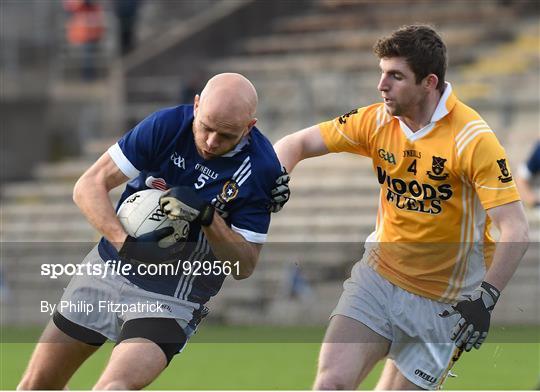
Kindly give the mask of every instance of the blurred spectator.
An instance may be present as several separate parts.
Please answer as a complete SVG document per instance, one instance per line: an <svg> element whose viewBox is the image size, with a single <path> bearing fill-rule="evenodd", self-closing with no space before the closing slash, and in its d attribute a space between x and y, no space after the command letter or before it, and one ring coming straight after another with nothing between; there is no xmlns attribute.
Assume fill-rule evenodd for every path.
<svg viewBox="0 0 540 392"><path fill-rule="evenodd" d="M129 53L134 47L134 38L135 28L138 11L141 1L139 0L113 0L114 12L118 21L118 26L120 49L122 55Z"/></svg>
<svg viewBox="0 0 540 392"><path fill-rule="evenodd" d="M64 0L64 8L70 15L66 25L66 29L67 41L73 46L81 49L82 55L82 70L83 78L88 81L95 79L95 66L94 57L97 50L97 46L104 34L104 17L101 5L96 0Z"/></svg>
<svg viewBox="0 0 540 392"><path fill-rule="evenodd" d="M313 291L310 285L304 276L301 270L298 265L294 264L289 268L288 273L287 296L288 298L293 299L310 300L313 296Z"/></svg>
<svg viewBox="0 0 540 392"><path fill-rule="evenodd" d="M540 139L536 144L536 145L528 160L520 165L516 178L516 182L518 186L520 194L524 203L530 207L540 207L540 200L537 194L533 188L533 181L540 173Z"/></svg>

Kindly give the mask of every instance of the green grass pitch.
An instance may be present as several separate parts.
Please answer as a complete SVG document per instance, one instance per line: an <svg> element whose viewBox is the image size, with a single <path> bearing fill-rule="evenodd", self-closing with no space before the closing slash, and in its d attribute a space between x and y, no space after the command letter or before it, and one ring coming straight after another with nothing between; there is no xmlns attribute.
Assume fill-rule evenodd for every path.
<svg viewBox="0 0 540 392"><path fill-rule="evenodd" d="M292 328L280 329L282 335L275 335L276 328L220 327L208 325L202 327L185 349L148 389L173 389L206 390L210 389L233 390L281 390L310 389L314 378L320 339L324 332L324 328ZM538 338L538 328L495 329L481 349L464 354L453 370L458 378L448 378L444 390L461 389L518 390L536 388L540 373L540 344ZM34 343L1 343L0 348L0 389L14 389L24 369L33 349ZM84 365L69 383L70 389L90 389L105 365L113 345L108 343ZM370 389L374 386L382 368L380 363L359 389ZM3 342L13 341L4 329Z"/></svg>

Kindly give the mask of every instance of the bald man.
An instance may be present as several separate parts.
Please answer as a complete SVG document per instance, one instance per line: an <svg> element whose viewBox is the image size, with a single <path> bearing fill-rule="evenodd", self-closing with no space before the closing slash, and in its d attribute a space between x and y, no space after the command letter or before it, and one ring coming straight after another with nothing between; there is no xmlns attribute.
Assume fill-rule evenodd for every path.
<svg viewBox="0 0 540 392"><path fill-rule="evenodd" d="M81 177L75 185L73 199L87 219L104 236L82 262L84 275L74 277L66 289L32 356L28 367L19 385L20 389L62 389L82 363L108 339L117 342L108 363L95 385L95 389L140 389L150 384L182 349L208 311L205 305L220 289L227 274L241 280L252 275L268 231L273 189L283 182L281 167L270 142L256 128L257 93L252 84L242 75L229 73L215 76L209 80L200 96L195 96L193 104L164 109L150 115L107 150ZM117 207L136 192L147 189L164 190L160 208L172 218L188 222L187 241L181 253L174 253L174 260L181 268L148 275L148 264L170 263L172 250L158 246L159 241L171 235L171 228L161 229L136 238L128 235L122 226L109 199L109 191L128 181ZM114 260L123 266L114 274L103 272ZM211 263L212 269L201 268L203 262Z"/></svg>

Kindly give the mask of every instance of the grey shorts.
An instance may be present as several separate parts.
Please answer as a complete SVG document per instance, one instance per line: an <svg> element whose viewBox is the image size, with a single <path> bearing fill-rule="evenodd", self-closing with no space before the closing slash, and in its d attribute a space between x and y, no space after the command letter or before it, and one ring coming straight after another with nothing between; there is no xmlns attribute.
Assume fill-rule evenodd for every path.
<svg viewBox="0 0 540 392"><path fill-rule="evenodd" d="M117 341L122 325L129 320L144 318L164 318L175 319L183 330L188 338L195 332L196 325L193 325L194 313L200 313L201 305L173 297L160 294L141 289L122 276L108 274L104 277L100 275L84 274L72 278L56 308L58 312L68 320L104 335L112 341ZM88 254L82 262L90 264L103 263L96 246ZM85 271L92 271L91 267Z"/></svg>
<svg viewBox="0 0 540 392"><path fill-rule="evenodd" d="M450 305L416 295L404 290L388 281L360 260L353 268L351 277L344 282L344 291L332 315L343 315L359 321L391 342L389 356L403 375L410 381L421 388L431 390L440 388L453 364L458 357L454 343L450 341L450 331L458 320L458 316L443 319L437 315Z"/></svg>

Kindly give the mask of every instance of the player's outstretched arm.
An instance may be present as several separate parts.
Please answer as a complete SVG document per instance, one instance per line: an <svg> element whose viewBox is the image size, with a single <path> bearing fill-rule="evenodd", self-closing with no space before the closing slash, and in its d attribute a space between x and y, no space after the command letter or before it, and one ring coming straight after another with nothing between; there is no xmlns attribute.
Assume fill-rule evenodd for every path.
<svg viewBox="0 0 540 392"><path fill-rule="evenodd" d="M274 144L274 148L281 163L286 168L289 173L291 173L295 166L302 160L307 158L319 156L327 154L329 151L324 142L318 125L314 125L314 126L304 129L284 137Z"/></svg>
<svg viewBox="0 0 540 392"><path fill-rule="evenodd" d="M212 205L204 200L189 186L178 186L170 189L163 194L160 199L160 206L170 219L179 219L200 224L212 249L213 253L222 261L239 262L239 271L233 270L233 276L236 279L244 279L250 276L253 272L257 263L259 255L262 245L246 241L241 235L233 231L217 213Z"/></svg>
<svg viewBox="0 0 540 392"><path fill-rule="evenodd" d="M487 337L490 325L491 314L499 298L501 292L506 286L516 269L528 246L528 226L521 201L517 201L487 210L488 214L500 231L500 238L495 251L493 262L482 283L471 295L467 295L450 308L442 312L439 316L448 317L459 314L460 318L450 333L450 337L457 347L469 352L473 347L478 349Z"/></svg>
<svg viewBox="0 0 540 392"><path fill-rule="evenodd" d="M513 275L520 261L528 247L529 239L529 229L528 224L522 203L518 201L510 203L489 209L487 213L500 231L500 237L496 247L493 262L490 268L487 272L484 280L502 291L506 286Z"/></svg>
<svg viewBox="0 0 540 392"><path fill-rule="evenodd" d="M73 200L90 223L113 244L119 249L128 235L127 234L118 219L108 194L110 190L120 185L128 180L118 167L106 152L81 176L74 187L73 196Z"/></svg>

